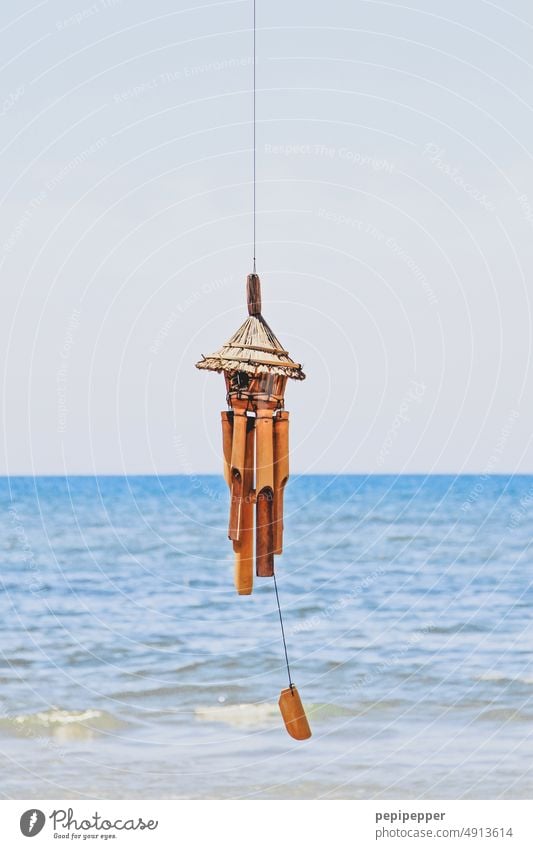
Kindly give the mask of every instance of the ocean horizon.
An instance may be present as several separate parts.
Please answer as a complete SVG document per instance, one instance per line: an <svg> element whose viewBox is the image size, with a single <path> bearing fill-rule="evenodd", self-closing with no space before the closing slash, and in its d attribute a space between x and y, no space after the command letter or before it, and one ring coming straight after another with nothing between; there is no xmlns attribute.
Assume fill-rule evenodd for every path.
<svg viewBox="0 0 533 849"><path fill-rule="evenodd" d="M405 798L532 798L533 675L531 533L533 517L533 475L480 474L292 475L286 490L285 551L275 562L293 677L309 713L313 737L304 743L293 741L284 730L276 700L287 679L272 581L257 578L252 597L238 597L233 589L232 551L227 539L228 490L221 475L30 475L1 477L0 757L3 769L1 798Z"/></svg>

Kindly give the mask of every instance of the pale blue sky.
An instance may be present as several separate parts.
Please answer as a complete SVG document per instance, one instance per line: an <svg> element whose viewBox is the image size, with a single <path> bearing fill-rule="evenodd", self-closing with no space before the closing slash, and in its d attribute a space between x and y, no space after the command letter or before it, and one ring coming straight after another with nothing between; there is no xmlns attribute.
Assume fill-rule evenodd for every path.
<svg viewBox="0 0 533 849"><path fill-rule="evenodd" d="M533 255L532 63L533 11L527 2L334 2L315 4L258 1L258 270L262 278L264 313L285 346L304 365L308 380L288 386L287 405L292 414L293 468L299 472L532 472L531 287ZM171 473L220 471L219 411L224 408L223 377L195 371L194 361L226 340L245 317L244 285L251 257L251 2L192 4L167 0L82 3L53 0L34 4L24 1L0 10L0 162L0 335L3 429L0 473Z"/></svg>

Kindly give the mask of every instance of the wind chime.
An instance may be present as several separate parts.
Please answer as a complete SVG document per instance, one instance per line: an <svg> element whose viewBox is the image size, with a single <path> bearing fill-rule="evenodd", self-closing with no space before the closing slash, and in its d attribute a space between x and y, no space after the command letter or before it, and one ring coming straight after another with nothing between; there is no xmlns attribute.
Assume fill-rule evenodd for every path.
<svg viewBox="0 0 533 849"><path fill-rule="evenodd" d="M255 572L258 578L273 578L290 687L282 690L278 704L287 730L294 739L303 740L312 735L300 697L291 677L273 558L283 552L283 509L284 491L289 475L289 414L283 406L287 379L303 380L305 376L300 365L292 360L262 316L260 280L256 270L256 80L255 72L256 20L254 0L253 11L253 272L247 279L248 318L224 346L215 353L205 356L196 364L197 368L224 373L228 410L221 412L224 476L230 491L230 504L228 534L234 549L234 584L239 595L251 595L253 588L254 558L255 552Z"/></svg>

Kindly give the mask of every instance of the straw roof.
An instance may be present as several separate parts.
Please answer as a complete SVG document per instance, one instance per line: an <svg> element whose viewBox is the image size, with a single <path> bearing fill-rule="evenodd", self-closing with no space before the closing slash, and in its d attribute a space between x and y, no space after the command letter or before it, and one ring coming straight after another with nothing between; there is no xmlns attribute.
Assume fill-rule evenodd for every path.
<svg viewBox="0 0 533 849"><path fill-rule="evenodd" d="M227 343L214 353L204 357L196 364L196 368L222 372L242 371L251 374L271 373L299 380L304 380L305 376L299 364L294 362L279 341L261 314L256 314L249 316Z"/></svg>

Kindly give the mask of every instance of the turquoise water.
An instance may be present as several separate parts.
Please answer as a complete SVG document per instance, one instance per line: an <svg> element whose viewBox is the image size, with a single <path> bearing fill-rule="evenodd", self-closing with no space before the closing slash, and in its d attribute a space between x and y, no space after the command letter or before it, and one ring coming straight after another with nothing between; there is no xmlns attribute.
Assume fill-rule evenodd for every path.
<svg viewBox="0 0 533 849"><path fill-rule="evenodd" d="M192 477L14 478L0 480L0 534L2 591L0 597L0 791L2 798L498 798L530 798L533 794L533 645L531 539L533 516L533 477L308 476L290 479L286 502L286 548L276 565L294 677L310 716L314 738L299 744L285 734L275 702L286 679L272 582L258 579L253 596L240 598L233 592L231 547L226 538L227 490L221 477Z"/></svg>

